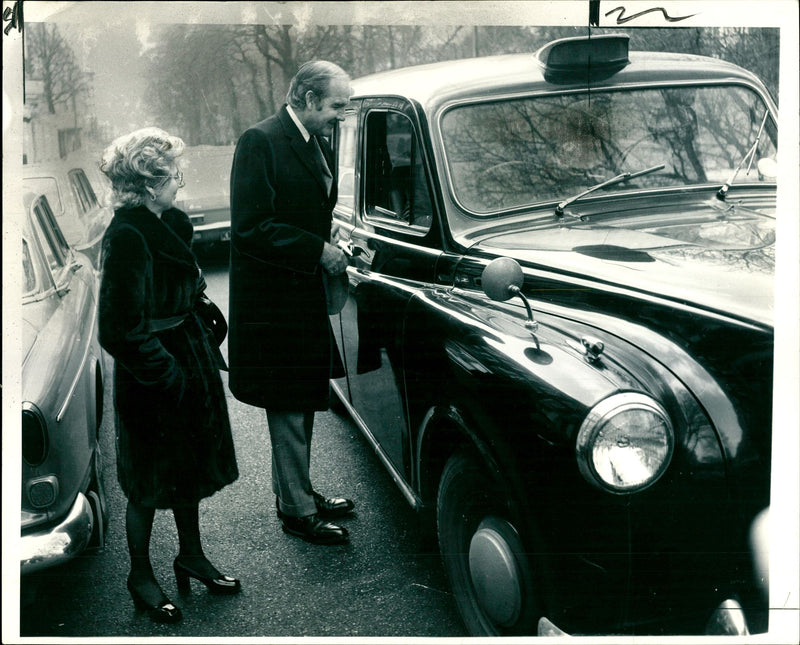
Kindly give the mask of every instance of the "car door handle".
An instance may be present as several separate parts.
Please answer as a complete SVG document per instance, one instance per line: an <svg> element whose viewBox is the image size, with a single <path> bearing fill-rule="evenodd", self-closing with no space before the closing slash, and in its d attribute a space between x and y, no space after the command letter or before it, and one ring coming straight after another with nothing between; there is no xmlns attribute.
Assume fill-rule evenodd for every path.
<svg viewBox="0 0 800 645"><path fill-rule="evenodd" d="M360 247L352 245L352 242L347 242L343 240L339 240L336 245L349 257L356 257L361 255L365 253L364 249Z"/></svg>

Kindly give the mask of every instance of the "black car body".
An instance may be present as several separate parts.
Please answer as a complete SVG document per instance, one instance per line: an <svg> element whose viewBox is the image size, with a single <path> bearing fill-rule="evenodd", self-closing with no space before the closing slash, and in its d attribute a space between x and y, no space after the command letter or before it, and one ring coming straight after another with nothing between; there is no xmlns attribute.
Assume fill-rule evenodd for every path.
<svg viewBox="0 0 800 645"><path fill-rule="evenodd" d="M436 516L440 549L465 625L473 635L745 633L766 630L766 607L754 581L747 537L752 520L769 502L772 401L776 106L759 79L735 65L693 55L627 51L627 36L559 40L534 55L509 55L396 70L356 80L348 115L334 136L340 199L334 213L342 247L351 252L348 302L332 320L348 374L332 385L411 505Z"/></svg>

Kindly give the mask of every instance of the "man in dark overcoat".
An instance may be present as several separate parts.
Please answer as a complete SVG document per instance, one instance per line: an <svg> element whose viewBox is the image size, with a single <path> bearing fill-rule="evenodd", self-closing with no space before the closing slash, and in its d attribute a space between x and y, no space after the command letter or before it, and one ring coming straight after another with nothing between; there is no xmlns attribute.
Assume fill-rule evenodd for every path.
<svg viewBox="0 0 800 645"><path fill-rule="evenodd" d="M323 496L313 489L309 473L312 430L315 411L329 408L329 378L343 376L343 367L330 326L326 304L325 277L344 274L348 262L345 254L331 242L332 210L337 198L334 158L327 138L343 115L351 93L350 78L340 67L325 61L313 61L302 66L290 84L286 104L276 114L248 129L237 142L231 174L231 223L229 337L230 388L236 399L265 409L272 448L272 486L284 532L317 544L334 544L348 541L347 529L330 521L348 515L355 506L350 499Z"/></svg>

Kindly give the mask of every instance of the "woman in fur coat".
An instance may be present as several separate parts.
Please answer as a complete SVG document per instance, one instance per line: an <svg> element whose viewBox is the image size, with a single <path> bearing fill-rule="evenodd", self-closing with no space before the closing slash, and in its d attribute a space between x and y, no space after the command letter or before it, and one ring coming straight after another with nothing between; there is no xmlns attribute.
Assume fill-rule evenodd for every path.
<svg viewBox="0 0 800 645"><path fill-rule="evenodd" d="M99 326L101 344L115 360L114 391L118 480L127 499L126 528L132 567L126 584L137 608L145 609L155 622L178 622L182 611L168 600L156 580L148 555L155 509L172 508L181 547L173 565L179 590L187 591L190 577L203 582L212 593L238 593L240 581L220 573L204 556L199 532L198 503L239 477L224 391L218 370L226 367L213 332L201 315L205 283L191 247L193 230L187 215L172 205L183 178L176 161L185 147L181 140L155 128L142 129L114 141L104 153L101 168L111 181L116 210L103 241L103 271L100 291Z"/></svg>

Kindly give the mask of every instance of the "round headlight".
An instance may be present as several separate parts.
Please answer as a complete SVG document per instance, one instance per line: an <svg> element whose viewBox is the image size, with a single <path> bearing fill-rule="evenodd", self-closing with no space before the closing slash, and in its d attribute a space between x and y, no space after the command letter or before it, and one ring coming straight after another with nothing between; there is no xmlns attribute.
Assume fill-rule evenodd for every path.
<svg viewBox="0 0 800 645"><path fill-rule="evenodd" d="M663 474L670 462L674 445L674 433L668 416L664 409L651 397L637 393L624 393L612 396L602 401L591 410L582 424L577 437L576 450L579 468L584 477L592 484L610 492L628 493L643 489L654 483Z"/></svg>

